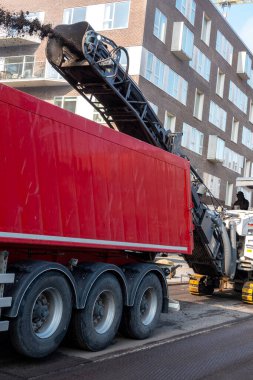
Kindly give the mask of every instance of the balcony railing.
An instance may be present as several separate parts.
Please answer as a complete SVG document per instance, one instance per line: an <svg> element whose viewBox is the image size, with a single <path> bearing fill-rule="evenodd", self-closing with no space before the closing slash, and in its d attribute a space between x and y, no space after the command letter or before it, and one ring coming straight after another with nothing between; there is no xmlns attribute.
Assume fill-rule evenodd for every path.
<svg viewBox="0 0 253 380"><path fill-rule="evenodd" d="M39 86L66 85L66 81L53 69L47 61L33 61L32 56L25 57L7 57L0 59L0 82L5 83L13 87L34 87ZM18 58L24 62L18 62Z"/></svg>

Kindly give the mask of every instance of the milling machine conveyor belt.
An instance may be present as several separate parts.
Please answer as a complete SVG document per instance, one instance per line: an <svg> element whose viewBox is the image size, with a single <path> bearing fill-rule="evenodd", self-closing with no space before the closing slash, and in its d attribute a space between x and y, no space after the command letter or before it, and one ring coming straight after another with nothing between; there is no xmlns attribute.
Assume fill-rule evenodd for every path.
<svg viewBox="0 0 253 380"><path fill-rule="evenodd" d="M80 22L75 24L57 26L49 36L46 51L47 59L58 73L91 104L102 116L108 126L172 153L183 156L180 151L181 133L173 133L165 130L148 102L137 85L128 74L129 62L128 53L126 49L117 45L110 39L95 32L88 22ZM218 276L221 272L222 260L217 252L212 252L211 246L204 242L201 221L206 211L196 192L193 214L197 228L194 235L195 247L192 257L186 259L196 272ZM203 183L196 170L191 165L191 172L197 183ZM126 56L127 63L125 70L120 63L122 51Z"/></svg>
<svg viewBox="0 0 253 380"><path fill-rule="evenodd" d="M111 40L96 33L87 22L81 22L70 25L60 25L56 27L49 37L46 50L47 58L51 64L60 74L64 78L100 113L105 121L110 127L161 148L170 152L175 153L179 150L179 143L181 135L172 133L165 130L149 104L138 87L128 74L128 63L125 71L120 64L120 58L123 50L128 60L128 54L125 48L119 47Z"/></svg>

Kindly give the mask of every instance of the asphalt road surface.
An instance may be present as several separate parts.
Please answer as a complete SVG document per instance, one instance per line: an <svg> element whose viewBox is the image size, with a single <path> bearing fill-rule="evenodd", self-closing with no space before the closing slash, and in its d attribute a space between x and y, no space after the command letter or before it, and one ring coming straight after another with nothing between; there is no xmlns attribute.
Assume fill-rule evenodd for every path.
<svg viewBox="0 0 253 380"><path fill-rule="evenodd" d="M171 296L175 299L180 301L180 311L173 307L169 313L161 316L160 323L154 334L150 339L143 341L136 341L118 336L109 348L99 353L91 353L63 344L56 353L44 360L31 360L22 358L13 351L8 342L8 335L0 334L0 380L37 379L57 380L62 379L114 380L157 379L187 380L194 379L238 379L242 376L247 379L253 378L253 307L242 304L239 294L230 292L218 293L211 297L195 297L188 294L187 285L172 285L170 289Z"/></svg>

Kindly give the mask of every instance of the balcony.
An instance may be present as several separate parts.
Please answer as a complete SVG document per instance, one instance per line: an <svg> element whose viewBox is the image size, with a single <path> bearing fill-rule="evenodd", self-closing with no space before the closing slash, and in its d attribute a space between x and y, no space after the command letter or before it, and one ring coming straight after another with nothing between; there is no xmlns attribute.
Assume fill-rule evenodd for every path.
<svg viewBox="0 0 253 380"><path fill-rule="evenodd" d="M236 178L236 186L239 187L245 187L249 189L253 189L253 177L240 177Z"/></svg>
<svg viewBox="0 0 253 380"><path fill-rule="evenodd" d="M8 57L0 58L0 82L16 88L26 87L51 86L63 86L67 84L65 80L53 69L47 61L35 61L35 56L19 56L15 57Z"/></svg>
<svg viewBox="0 0 253 380"><path fill-rule="evenodd" d="M174 22L173 27L172 41L171 48L172 53L177 56L180 60L185 61L189 61L191 60L193 55L194 37L193 33L187 28L184 22Z"/></svg>
<svg viewBox="0 0 253 380"><path fill-rule="evenodd" d="M246 51L242 51L238 53L237 73L243 80L247 80L250 79L251 71L252 61L247 52Z"/></svg>
<svg viewBox="0 0 253 380"><path fill-rule="evenodd" d="M15 32L9 32L8 35L4 29L0 28L0 48L9 47L13 47L29 45L35 44L39 45L41 42L40 38L37 36L31 36L27 33L26 32L23 36L19 35L14 31Z"/></svg>
<svg viewBox="0 0 253 380"><path fill-rule="evenodd" d="M23 46L28 45L35 44L39 45L41 42L39 38L40 37L29 36L29 35L21 37L13 37L1 36L0 34L0 48L11 47Z"/></svg>

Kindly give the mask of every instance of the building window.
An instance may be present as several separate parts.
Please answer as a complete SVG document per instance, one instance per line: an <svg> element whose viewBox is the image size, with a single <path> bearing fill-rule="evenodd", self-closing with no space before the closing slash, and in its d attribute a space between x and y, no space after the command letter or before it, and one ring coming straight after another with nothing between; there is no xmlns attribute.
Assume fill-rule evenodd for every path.
<svg viewBox="0 0 253 380"><path fill-rule="evenodd" d="M220 194L220 190L221 180L220 178L205 172L203 174L203 179L206 186L210 191L211 192L206 194L208 195L211 193L214 197L219 198Z"/></svg>
<svg viewBox="0 0 253 380"><path fill-rule="evenodd" d="M189 28L187 28L184 22L174 22L173 26L173 30L172 41L171 50L176 56L182 60L191 60L193 55L194 38L194 34L191 32Z"/></svg>
<svg viewBox="0 0 253 380"><path fill-rule="evenodd" d="M181 145L186 148L200 155L202 155L203 149L203 144L204 134L196 129L185 123L183 123L183 131L182 141Z"/></svg>
<svg viewBox="0 0 253 380"><path fill-rule="evenodd" d="M44 78L45 76L45 62L35 62L35 56L30 55L20 56L0 57L0 63L1 79L20 79L37 77Z"/></svg>
<svg viewBox="0 0 253 380"><path fill-rule="evenodd" d="M242 92L232 81L230 81L229 94L229 100L235 105L243 112L246 114L247 112L247 107L248 99L247 95Z"/></svg>
<svg viewBox="0 0 253 380"><path fill-rule="evenodd" d="M25 18L30 21L32 22L33 21L36 19L38 19L42 24L44 21L45 12L29 12L29 13L25 15Z"/></svg>
<svg viewBox="0 0 253 380"><path fill-rule="evenodd" d="M161 61L157 59L155 62L154 79L154 84L158 87L162 89L163 88L164 80L164 71L165 65Z"/></svg>
<svg viewBox="0 0 253 380"><path fill-rule="evenodd" d="M210 103L209 120L209 122L213 124L220 129L224 131L226 130L226 126L227 112L220 107L215 103L212 100Z"/></svg>
<svg viewBox="0 0 253 380"><path fill-rule="evenodd" d="M242 144L244 145L248 148L252 150L253 150L253 132L244 126L243 125L242 134Z"/></svg>
<svg viewBox="0 0 253 380"><path fill-rule="evenodd" d="M39 77L44 77L48 79L64 79L61 76L53 67L48 61L46 61L45 68L44 70L43 67L42 62L35 62L34 72L34 76ZM38 65L39 67L37 71L37 69Z"/></svg>
<svg viewBox="0 0 253 380"><path fill-rule="evenodd" d="M231 137L231 141L235 142L236 144L238 140L239 125L239 121L237 121L234 117L232 121Z"/></svg>
<svg viewBox="0 0 253 380"><path fill-rule="evenodd" d="M95 108L93 109L92 120L95 122L101 124L103 124L107 123L105 121L99 112Z"/></svg>
<svg viewBox="0 0 253 380"><path fill-rule="evenodd" d="M158 113L158 106L153 103L150 101L149 102L149 103L152 109L157 116Z"/></svg>
<svg viewBox="0 0 253 380"><path fill-rule="evenodd" d="M172 70L155 56L150 52L146 52L146 66L144 74L144 77L151 82L171 96L179 101L184 104L186 104L188 86L188 82L187 82L180 76Z"/></svg>
<svg viewBox="0 0 253 380"><path fill-rule="evenodd" d="M112 29L127 28L128 24L130 5L130 1L124 1L122 2L116 2L104 4L92 5L84 7L69 8L65 9L64 8L63 21L64 24L71 24L82 21L87 21L92 20L92 27L96 30L105 30Z"/></svg>
<svg viewBox="0 0 253 380"><path fill-rule="evenodd" d="M208 47L210 42L211 26L211 21L209 17L204 12L203 15L202 23L201 38L206 45L207 43Z"/></svg>
<svg viewBox="0 0 253 380"><path fill-rule="evenodd" d="M125 51L123 50L121 51L120 60L120 64L125 71L127 67L127 56ZM129 48L125 48L127 51L128 55L130 55L129 52L130 54Z"/></svg>
<svg viewBox="0 0 253 380"><path fill-rule="evenodd" d="M166 111L165 112L164 126L165 130L170 130L171 132L175 132L176 121L176 117L173 115Z"/></svg>
<svg viewBox="0 0 253 380"><path fill-rule="evenodd" d="M145 77L159 88L163 89L164 85L164 80L165 64L154 56L152 53L148 52L147 57L147 64L146 68Z"/></svg>
<svg viewBox="0 0 253 380"><path fill-rule="evenodd" d="M87 20L86 19L86 8L88 7L78 7L74 8L70 8L64 9L63 18L63 23L66 24L71 24L83 21Z"/></svg>
<svg viewBox="0 0 253 380"><path fill-rule="evenodd" d="M174 70L169 69L167 77L167 87L166 85L167 93L185 105L186 103L187 96L188 84L183 78L173 71Z"/></svg>
<svg viewBox="0 0 253 380"><path fill-rule="evenodd" d="M190 66L200 75L205 79L208 81L209 81L210 74L211 62L196 46L194 46L193 53L193 58L190 62Z"/></svg>
<svg viewBox="0 0 253 380"><path fill-rule="evenodd" d="M196 4L194 0L176 0L176 8L194 25L196 9Z"/></svg>
<svg viewBox="0 0 253 380"><path fill-rule="evenodd" d="M225 146L224 153L224 157L223 166L227 168L240 174L241 174L244 162L244 157L235 152L230 149L226 147Z"/></svg>
<svg viewBox="0 0 253 380"><path fill-rule="evenodd" d="M59 97L54 97L54 105L58 106L64 109L73 112L74 114L76 110L77 98L78 97L73 97L57 96Z"/></svg>
<svg viewBox="0 0 253 380"><path fill-rule="evenodd" d="M249 120L252 124L253 122L253 102L251 99L250 103L249 114Z"/></svg>
<svg viewBox="0 0 253 380"><path fill-rule="evenodd" d="M167 18L160 10L156 8L155 15L154 25L153 34L164 43L165 43L166 33L167 22Z"/></svg>
<svg viewBox="0 0 253 380"><path fill-rule="evenodd" d="M253 88L253 70L251 70L250 73L250 77L247 82L250 87Z"/></svg>
<svg viewBox="0 0 253 380"><path fill-rule="evenodd" d="M203 93L197 89L196 88L195 96L194 109L193 116L200 120L202 120L203 111L204 101L204 93Z"/></svg>
<svg viewBox="0 0 253 380"><path fill-rule="evenodd" d="M208 147L207 158L209 161L218 162L223 162L224 158L225 142L225 141L219 138L219 137L215 135L211 135L209 136Z"/></svg>
<svg viewBox="0 0 253 380"><path fill-rule="evenodd" d="M223 98L224 90L225 78L225 74L218 68L217 74L216 89L216 94L220 96L222 98Z"/></svg>
<svg viewBox="0 0 253 380"><path fill-rule="evenodd" d="M232 204L233 190L233 184L228 182L226 183L226 187L225 204L229 206L233 205Z"/></svg>
<svg viewBox="0 0 253 380"><path fill-rule="evenodd" d="M152 53L148 52L147 55L147 61L145 73L145 78L150 81L152 82L153 80L153 61L155 60L155 56Z"/></svg>
<svg viewBox="0 0 253 380"><path fill-rule="evenodd" d="M233 47L229 42L223 35L220 31L217 31L216 48L217 52L231 65L232 64L233 54Z"/></svg>
<svg viewBox="0 0 253 380"><path fill-rule="evenodd" d="M245 177L249 177L250 175L251 162L246 159L245 158L244 171L243 176Z"/></svg>

